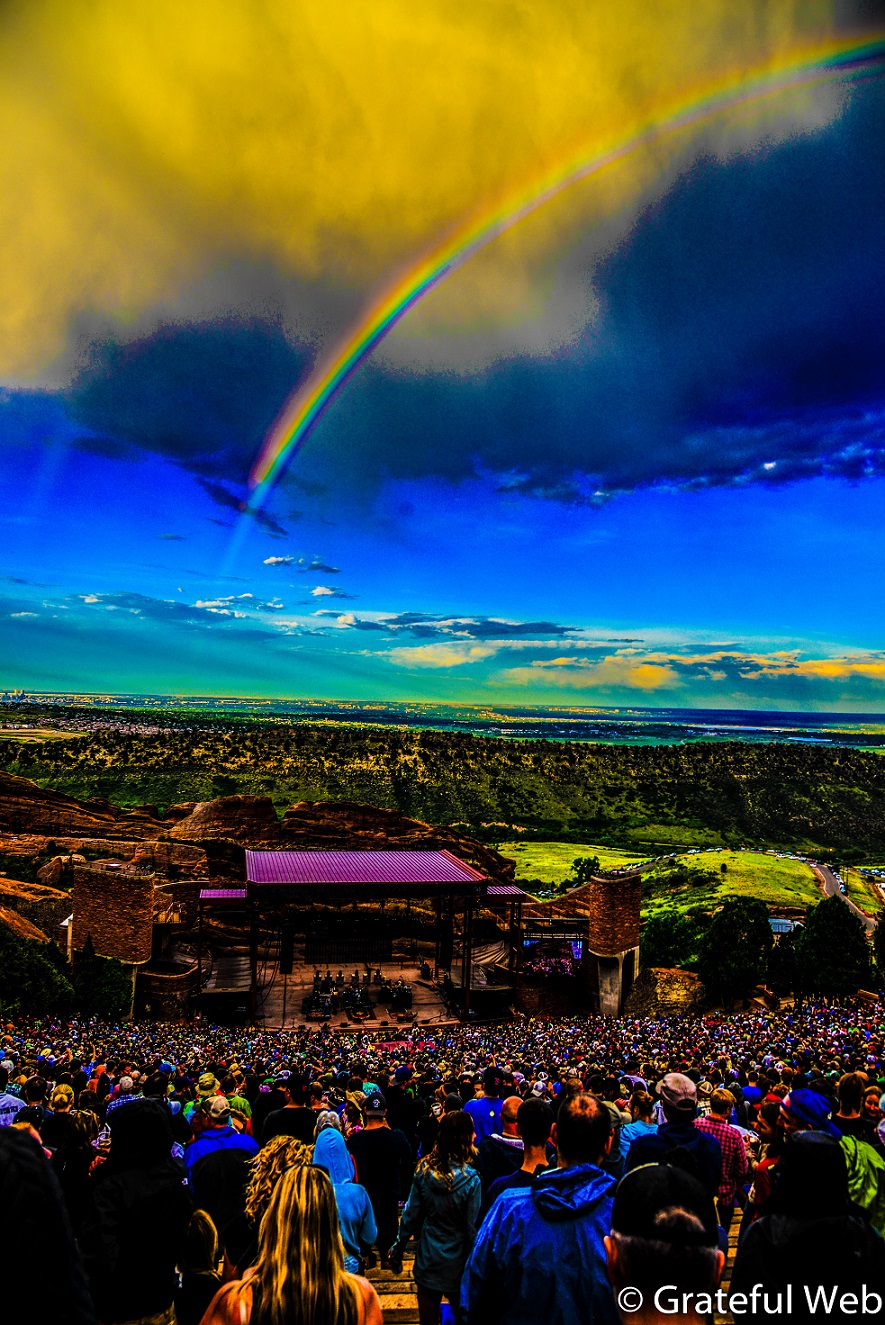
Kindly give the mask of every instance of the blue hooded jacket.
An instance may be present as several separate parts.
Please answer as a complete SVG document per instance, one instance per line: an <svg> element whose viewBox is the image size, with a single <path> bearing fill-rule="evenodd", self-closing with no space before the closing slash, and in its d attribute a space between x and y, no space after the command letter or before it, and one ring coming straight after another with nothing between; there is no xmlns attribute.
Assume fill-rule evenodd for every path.
<svg viewBox="0 0 885 1325"><path fill-rule="evenodd" d="M496 1201L479 1232L462 1280L460 1305L472 1325L619 1325L619 1316L607 1277L604 1238L610 1231L615 1180L595 1165L587 1164L541 1173L528 1188L505 1191Z"/></svg>
<svg viewBox="0 0 885 1325"><path fill-rule="evenodd" d="M313 1163L327 1172L333 1185L338 1207L339 1225L345 1249L344 1268L351 1273L357 1273L362 1252L373 1244L378 1233L370 1200L365 1188L355 1182L353 1161L342 1135L334 1128L327 1127L318 1135L313 1152Z"/></svg>

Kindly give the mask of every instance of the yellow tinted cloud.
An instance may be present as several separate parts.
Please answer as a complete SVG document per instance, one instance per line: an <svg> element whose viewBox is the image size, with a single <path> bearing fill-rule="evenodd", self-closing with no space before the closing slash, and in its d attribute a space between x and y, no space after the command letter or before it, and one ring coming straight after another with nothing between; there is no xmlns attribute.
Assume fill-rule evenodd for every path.
<svg viewBox="0 0 885 1325"><path fill-rule="evenodd" d="M726 681L730 677L752 685L771 680L848 681L858 678L876 682L885 682L885 658L875 655L838 656L827 658L804 658L796 651L753 652L712 650L689 653L658 651L650 652L635 650L622 650L594 661L571 655L536 660L529 666L507 669L502 675L510 684L579 690L594 689L630 689L647 691Z"/></svg>
<svg viewBox="0 0 885 1325"><path fill-rule="evenodd" d="M510 0L376 0L363 6L350 0L200 0L121 4L116 0L36 0L6 10L0 48L0 197L0 372L35 378L64 345L69 320L85 310L125 321L166 300L232 253L268 259L285 274L362 290L378 281L475 206L569 150L642 122L645 109L722 71L753 65L826 32L830 5L782 0L736 5L733 0L701 0L700 5L657 5L645 0L540 0L515 4ZM472 271L471 299L464 299L463 276L434 296L420 316L456 324L532 313L532 260L588 219L615 215L667 172L683 143L656 145L599 181L560 201L499 244ZM754 136L777 117L810 113L805 94L745 116L730 132Z"/></svg>
<svg viewBox="0 0 885 1325"><path fill-rule="evenodd" d="M672 667L657 661L652 662L615 654L594 662L565 658L538 662L530 667L508 669L505 675L514 684L543 684L572 689L621 688L648 692L677 685L680 679L679 674Z"/></svg>
<svg viewBox="0 0 885 1325"><path fill-rule="evenodd" d="M405 646L392 649L384 656L393 663L406 668L449 668L482 661L498 652L498 644L439 643L420 646Z"/></svg>

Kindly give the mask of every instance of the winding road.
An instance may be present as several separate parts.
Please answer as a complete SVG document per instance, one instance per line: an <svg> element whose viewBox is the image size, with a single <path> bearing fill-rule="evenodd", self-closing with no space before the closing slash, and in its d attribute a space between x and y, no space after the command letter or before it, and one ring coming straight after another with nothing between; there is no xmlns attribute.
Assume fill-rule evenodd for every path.
<svg viewBox="0 0 885 1325"><path fill-rule="evenodd" d="M821 883L824 895L828 896L832 895L839 896L843 901L860 919L868 933L875 929L876 921L862 911L845 895L841 892L839 883L832 870L824 865L815 865L811 867Z"/></svg>

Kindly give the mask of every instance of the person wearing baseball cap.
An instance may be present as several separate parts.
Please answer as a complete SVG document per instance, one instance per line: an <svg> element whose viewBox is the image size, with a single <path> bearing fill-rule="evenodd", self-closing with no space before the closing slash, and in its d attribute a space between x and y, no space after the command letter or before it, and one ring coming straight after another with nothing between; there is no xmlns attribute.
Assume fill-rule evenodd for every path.
<svg viewBox="0 0 885 1325"><path fill-rule="evenodd" d="M514 1095L503 1100L501 1115L501 1134L491 1134L478 1144L475 1165L481 1179L482 1197L486 1195L491 1185L499 1179L510 1176L521 1168L524 1156L524 1144L517 1127L517 1116L522 1103L521 1097Z"/></svg>
<svg viewBox="0 0 885 1325"><path fill-rule="evenodd" d="M473 1120L477 1147L491 1135L501 1135L503 1129L501 1119L503 1101L500 1096L504 1078L500 1068L493 1065L486 1068L482 1078L483 1092L480 1097L468 1100L464 1106L464 1110Z"/></svg>
<svg viewBox="0 0 885 1325"><path fill-rule="evenodd" d="M377 1228L377 1244L382 1260L382 1268L389 1268L389 1250L397 1235L399 1202L406 1199L411 1183L413 1164L412 1150L403 1132L388 1125L386 1098L379 1092L374 1092L366 1099L364 1107L365 1126L347 1139L347 1147L356 1165L356 1179L368 1192Z"/></svg>
<svg viewBox="0 0 885 1325"><path fill-rule="evenodd" d="M421 1113L420 1106L415 1096L409 1088L414 1076L413 1067L402 1063L394 1071L392 1083L388 1088L386 1096L388 1122L390 1127L402 1131L406 1136L413 1150L417 1149L417 1128Z"/></svg>
<svg viewBox="0 0 885 1325"><path fill-rule="evenodd" d="M685 1157L711 1198L715 1197L721 1182L722 1166L722 1147L715 1137L698 1130L694 1124L697 1113L697 1086L685 1075L673 1072L665 1075L659 1082L656 1089L660 1099L665 1120L658 1128L656 1133L640 1136L632 1141L626 1159L625 1172L645 1164L670 1162L671 1152L679 1149L681 1158Z"/></svg>
<svg viewBox="0 0 885 1325"><path fill-rule="evenodd" d="M316 1113L307 1103L308 1082L290 1072L282 1072L274 1083L277 1090L282 1092L284 1103L281 1107L267 1114L262 1125L260 1139L263 1147L275 1136L288 1135L309 1145L313 1144L315 1137Z"/></svg>
<svg viewBox="0 0 885 1325"><path fill-rule="evenodd" d="M697 1179L680 1168L666 1164L649 1164L630 1171L617 1187L612 1212L610 1234L604 1239L608 1274L624 1325L655 1319L698 1321L698 1312L657 1312L653 1305L654 1296L663 1285L668 1285L668 1302L685 1294L714 1294L721 1281L726 1257L717 1244L719 1236L713 1201Z"/></svg>
<svg viewBox="0 0 885 1325"><path fill-rule="evenodd" d="M253 1159L259 1148L254 1139L232 1127L230 1103L222 1093L208 1098L203 1110L206 1115L206 1124L199 1137L186 1148L185 1157L189 1185L193 1193L195 1206L207 1212L217 1228L221 1245L225 1245L226 1233L245 1215L245 1193Z"/></svg>

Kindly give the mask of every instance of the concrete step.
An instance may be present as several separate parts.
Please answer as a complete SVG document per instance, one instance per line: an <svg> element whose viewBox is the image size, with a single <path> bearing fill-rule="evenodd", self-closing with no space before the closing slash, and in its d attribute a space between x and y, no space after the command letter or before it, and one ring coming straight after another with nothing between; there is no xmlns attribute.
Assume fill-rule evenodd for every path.
<svg viewBox="0 0 885 1325"><path fill-rule="evenodd" d="M398 1275L389 1270L382 1270L379 1265L366 1274L373 1286L380 1300L385 1325L418 1325L419 1318L417 1299L413 1275L414 1256L410 1254L403 1257L403 1272Z"/></svg>
<svg viewBox="0 0 885 1325"><path fill-rule="evenodd" d="M403 1258L403 1273L397 1276L390 1270L381 1270L380 1265L366 1273L380 1300L385 1325L418 1325L419 1318L417 1300L413 1274L414 1254L407 1253ZM738 1238L738 1226L736 1221L730 1232L727 1258L721 1286L727 1290L730 1282ZM730 1315L715 1315L715 1325L735 1325Z"/></svg>

